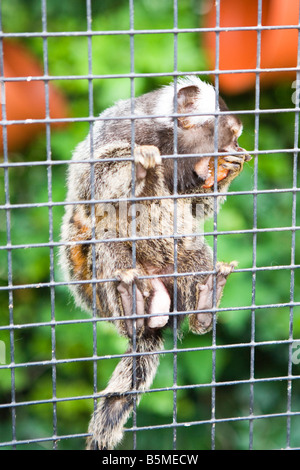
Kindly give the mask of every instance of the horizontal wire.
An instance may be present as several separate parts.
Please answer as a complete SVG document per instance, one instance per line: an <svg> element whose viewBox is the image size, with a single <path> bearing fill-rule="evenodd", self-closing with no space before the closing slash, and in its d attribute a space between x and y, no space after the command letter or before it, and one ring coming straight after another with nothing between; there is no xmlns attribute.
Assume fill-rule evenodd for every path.
<svg viewBox="0 0 300 470"><path fill-rule="evenodd" d="M98 284L118 281L118 278L96 279L91 278L87 280L61 281L55 281L26 284L11 284L7 286L0 286L0 291L25 289L32 288L36 289L53 287L57 287L90 284ZM173 277L174 278L190 276L204 275L215 274L215 271L208 270L206 271L198 271L167 274L155 274L138 276L138 279L142 280L147 279L160 279ZM245 268L235 268L234 273L251 273L281 270L299 269L300 265L296 264L289 265L269 266ZM272 232L271 228L269 231Z"/></svg>
<svg viewBox="0 0 300 470"><path fill-rule="evenodd" d="M204 425L218 424L232 422L236 422L254 420L266 419L285 418L289 416L299 416L300 412L295 411L291 412L287 411L288 412L271 413L269 414L251 415L226 418L216 418L204 420L181 422L176 422L165 424L146 426L138 426L124 429L125 432L130 432L154 430L185 427ZM39 443L56 441L68 439L80 438L85 439L92 434L87 433L79 433L75 434L65 435L22 440L14 440L0 443L0 447L15 445L21 445L35 443ZM294 447L289 448L293 451ZM295 447L295 451L299 448Z"/></svg>
<svg viewBox="0 0 300 470"><path fill-rule="evenodd" d="M2 365L0 365L0 370L20 369L28 367L47 367L55 365L63 365L76 363L107 360L134 357L143 357L155 355L166 355L175 353L195 352L208 351L227 350L278 345L290 345L300 340L294 339L288 339L284 340L253 341L244 343L221 344L219 345L215 344L204 346L171 349L138 352L136 351L129 353L116 354L100 356L101 355L95 355L86 357L62 359L52 359L40 361L35 361L23 363L13 363ZM152 388L148 390L148 392L157 391L163 391L170 390L170 387L156 389ZM254 378L253 381L262 380L269 380L269 378ZM92 396L93 398L97 397L106 396L98 393ZM183 385L184 388L192 388L196 385ZM224 385L228 385L228 382L218 382L218 384ZM211 382L204 385L199 383L199 386L207 386L211 385ZM300 378L300 376L292 375L293 378ZM241 380L237 380L235 384L241 383ZM125 393L130 394L134 392L129 391ZM138 393L145 393L142 391L135 391ZM245 379L249 384L250 379ZM271 379L277 380L277 376ZM290 380L290 376L286 379L286 380ZM81 321L76 323L78 324L82 323ZM283 380L282 376L279 380ZM50 402L51 398L47 401ZM0 409L2 406L0 403Z"/></svg>
<svg viewBox="0 0 300 470"><path fill-rule="evenodd" d="M112 162L123 162L125 161L132 162L134 157L115 157L113 158L94 158L63 160L40 161L20 162L0 162L0 168L10 168L42 166L46 166L67 165L103 163ZM196 158L203 158L207 157L240 155L242 152L223 152L220 151L216 152L210 152L198 154L192 153L165 155L161 155L163 160L173 159ZM297 147L293 148L289 148L257 150L247 150L247 152L253 156L281 154L282 153L289 153L293 154L300 151L300 148ZM151 198L153 199L191 197L191 195L171 195L167 196L157 196ZM234 193L226 192L225 194L236 194ZM122 199L115 199L115 201L124 200ZM0 208L6 208L6 206L0 206ZM277 188L271 191L277 191ZM198 196L202 194L201 193L197 193ZM146 200L150 198L142 198ZM218 192L217 194L222 194Z"/></svg>
<svg viewBox="0 0 300 470"><path fill-rule="evenodd" d="M299 72L300 68L298 65L293 67L278 67L254 68L220 69L216 69L200 70L196 72L151 72L146 73L138 72L131 72L119 74L97 74L59 75L47 75L17 76L6 76L0 78L0 82L23 82L40 81L73 80L96 80L109 79L156 78L168 77L173 78L184 76L195 76L218 75L227 75L239 73L241 74L248 73L275 73L279 72L283 73L292 72Z"/></svg>
<svg viewBox="0 0 300 470"><path fill-rule="evenodd" d="M43 322L4 325L0 326L0 331L20 330L25 328L44 327L56 325L56 326L63 325L69 325L74 324L106 322L111 321L123 320L124 316L115 316L111 317L102 317L71 320L60 320L45 322ZM267 304L251 305L247 306L215 307L210 309L211 313L235 312L251 310L259 310L271 308L300 307L300 302L291 301L285 303ZM186 315L198 313L204 313L208 310L202 310L191 310L171 312L156 312L154 316L160 315L175 316ZM133 319L145 318L149 318L149 314L139 315L135 314Z"/></svg>
<svg viewBox="0 0 300 470"><path fill-rule="evenodd" d="M68 123L85 122L87 123L99 121L120 121L127 120L150 119L166 118L175 119L182 117L199 116L210 116L239 115L275 114L282 113L293 113L300 112L300 107L295 107L293 108L273 108L249 110L219 111L193 114L189 113L181 114L176 113L168 114L138 115L118 116L113 118L99 115L97 116L80 117L60 118L52 118L48 117L44 118L30 118L18 120L12 120L4 119L0 120L0 126L20 125L24 124L26 125L35 124Z"/></svg>
<svg viewBox="0 0 300 470"><path fill-rule="evenodd" d="M101 36L114 35L118 36L123 35L161 34L199 33L217 32L215 33L223 32L246 31L252 31L256 32L260 31L289 30L293 29L298 30L300 29L300 25L257 25L255 26L245 26L209 27L187 28L144 29L112 30L98 30L53 32L49 31L33 32L0 32L0 38L44 38L59 37L57 38L66 37L84 37Z"/></svg>
<svg viewBox="0 0 300 470"><path fill-rule="evenodd" d="M277 418L291 416L299 416L300 412L288 412L284 412L265 414L255 415L253 414L245 416L232 417L228 418L215 418L204 420L195 421L181 422L167 424L148 426L142 426L134 428L135 427L125 429L125 432L136 431L142 431L158 429L173 428L174 426L179 427L186 427L199 425L210 424L218 424L231 422L248 421L253 420Z"/></svg>
<svg viewBox="0 0 300 470"><path fill-rule="evenodd" d="M116 278L99 279L95 278L90 279L63 281L53 281L36 283L1 285L0 287L0 291L4 292L8 290L40 289L56 287L67 287L101 284L120 281ZM216 274L216 271L208 270L204 270L202 271L196 271L190 272L186 271L181 273L155 274L138 276L137 280L146 280L170 278L180 278L187 277L204 276L212 274ZM285 265L242 268L234 268L234 274L247 273L252 273L286 270L284 271L296 270L300 268L300 264L293 264L289 265ZM114 319L116 317L108 317ZM294 305L293 303L288 305Z"/></svg>
<svg viewBox="0 0 300 470"><path fill-rule="evenodd" d="M0 246L0 251L8 250L10 251L22 249L47 248L51 248L65 246L74 246L111 243L117 243L131 241L143 241L152 240L175 239L179 240L182 239L194 237L205 237L218 235L222 236L227 235L243 235L282 232L295 232L300 230L299 226L292 227L294 226L286 227L281 227L257 228L251 229L231 230L221 231L223 230L198 232L189 234L179 234L159 235L127 237L87 240L50 242L27 244L18 244L14 245L10 243L9 244ZM94 280L88 280L76 281L76 283L103 282L109 281L113 279L96 279ZM37 283L35 287L47 286L54 285L47 283ZM296 268L299 266L297 265L287 265L287 269ZM71 285L73 281L71 281L63 284ZM253 272L253 268L248 268L249 271ZM202 271L197 274L205 273ZM169 273L166 277L170 277ZM0 285L0 290L3 288ZM182 272L181 276L185 274ZM31 287L34 284L30 284Z"/></svg>

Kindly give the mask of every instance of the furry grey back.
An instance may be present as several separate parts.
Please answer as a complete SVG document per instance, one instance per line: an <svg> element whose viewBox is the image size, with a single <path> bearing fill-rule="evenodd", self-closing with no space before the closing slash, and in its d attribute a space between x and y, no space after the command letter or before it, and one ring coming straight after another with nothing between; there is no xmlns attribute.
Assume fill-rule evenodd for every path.
<svg viewBox="0 0 300 470"><path fill-rule="evenodd" d="M170 120L170 125L164 124L163 129L161 123L155 118L145 118L145 116L154 116L158 107L162 91L159 89L137 98L119 101L113 106L101 113L99 117L100 120L95 123L93 134L96 149L101 146L115 142L117 137L119 141L131 143L133 136L135 144L140 145L154 145L158 147L164 155L172 153L173 147L173 143L172 139L173 133L173 125ZM134 119L123 119L127 116L130 117L133 115Z"/></svg>

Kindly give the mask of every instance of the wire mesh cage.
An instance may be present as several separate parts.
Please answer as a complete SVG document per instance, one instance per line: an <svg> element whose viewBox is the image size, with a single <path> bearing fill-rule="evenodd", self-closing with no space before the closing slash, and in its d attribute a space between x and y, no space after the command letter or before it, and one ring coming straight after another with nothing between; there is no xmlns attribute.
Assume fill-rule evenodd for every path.
<svg viewBox="0 0 300 470"><path fill-rule="evenodd" d="M143 391L141 405L135 407L119 449L173 450L232 449L296 449L300 447L300 323L298 189L297 185L299 122L299 1L285 1L290 16L284 17L281 2L254 0L247 2L247 21L241 3L234 0L169 0L165 2L124 0L104 1L81 0L71 5L54 0L1 0L0 5L0 50L2 157L0 167L0 448L5 449L84 449L90 417L115 365L126 353L126 340L119 337L107 319L88 314L75 306L58 263L58 252L61 246L60 229L66 198L65 180L73 149L89 133L93 149L93 124L102 119L99 113L119 99L134 97L185 76L213 80L218 101L219 93L225 97L230 109L243 121L244 129L240 141L253 157L230 187L225 205L204 225L204 235L212 247L214 256L229 261L234 258L240 263L226 285L212 332L204 336L191 335L183 323L183 335L177 328L177 310L169 313L175 318L173 327L165 331L165 351L159 352L160 366L152 387ZM275 60L268 44L277 44ZM144 117L135 115L131 118L133 133L136 120ZM173 230L174 250L179 236ZM176 163L180 157L175 151L171 157ZM178 117L174 111L174 129ZM174 201L181 197L175 192ZM93 285L100 281L93 277Z"/></svg>

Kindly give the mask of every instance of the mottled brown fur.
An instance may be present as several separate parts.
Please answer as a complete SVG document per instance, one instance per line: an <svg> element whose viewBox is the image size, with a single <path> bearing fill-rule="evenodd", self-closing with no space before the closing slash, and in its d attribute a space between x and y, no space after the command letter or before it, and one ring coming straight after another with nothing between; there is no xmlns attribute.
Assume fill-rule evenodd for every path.
<svg viewBox="0 0 300 470"><path fill-rule="evenodd" d="M195 215L195 205L201 203L203 219L212 215L214 207L213 188L203 188L208 166L202 158L178 158L178 193L193 194L197 196L177 200L175 216L173 193L173 159L160 160L160 154L167 155L173 152L173 129L160 123L147 127L145 120L136 121L135 170L135 197L159 197L163 199L138 201L135 205L137 237L135 243L136 262L133 266L132 207L130 201L124 209L122 200L132 197L132 148L129 130L125 121L117 121L110 126L110 121L105 121L95 136L94 158L104 160L94 164L94 181L91 182L90 163L76 163L70 166L68 180L68 201L84 201L83 204L67 205L62 227L62 241L67 243L61 248L61 264L68 280L89 281L93 276L93 252L95 256L96 296L96 306L93 305L93 287L89 282L73 284L71 288L78 304L90 311L96 310L97 314L108 318L115 323L120 333L129 339L128 357L122 359L115 370L92 418L89 428L90 436L86 448L111 449L121 440L125 424L132 409L134 395L138 402L142 392L150 387L159 363L159 350L163 349L161 327L172 324L173 297L174 281L174 224L177 224L177 289L176 312L203 311L189 315L189 324L192 331L199 334L205 333L212 328L212 308L218 306L227 277L235 265L220 263L214 267L212 252L199 232ZM179 153L196 153L213 151L213 123L195 124L186 117L179 121ZM218 183L217 192L225 192L232 181L242 169L245 158L243 151L234 142L230 148L241 153L226 163L229 171L227 177ZM182 112L194 112L193 105L196 91L194 86L188 88L185 100L185 89L180 91L179 102ZM141 316L136 319L136 357L129 356L133 351L133 328L131 319L133 284L136 292L136 313ZM92 156L87 140L77 146L73 160L87 160ZM92 196L92 184L94 201L117 200L107 205L98 201L94 206L95 223L94 232L96 243L89 243L92 238L91 206L89 202ZM188 218L189 230L186 234L186 220L181 218L188 201L193 208ZM149 103L156 99L155 91L148 99L141 97L141 104L152 114ZM241 123L230 115L231 126L236 129ZM220 150L228 137L221 129ZM197 175L193 167L198 162L202 172ZM224 200L223 196L217 198L217 209ZM207 272L214 272L216 277L215 290L213 286L213 275ZM229 125L231 134L229 144L233 139L234 133ZM125 104L119 114L125 113L127 108ZM184 317L178 314L178 323ZM163 277L151 280L154 275ZM228 124L225 118L224 129Z"/></svg>

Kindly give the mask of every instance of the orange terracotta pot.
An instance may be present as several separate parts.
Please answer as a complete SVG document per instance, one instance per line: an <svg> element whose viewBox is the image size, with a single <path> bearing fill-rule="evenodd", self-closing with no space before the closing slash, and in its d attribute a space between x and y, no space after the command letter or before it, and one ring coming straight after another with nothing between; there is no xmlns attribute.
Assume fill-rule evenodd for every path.
<svg viewBox="0 0 300 470"><path fill-rule="evenodd" d="M257 31L225 31L220 33L220 53L219 62L220 70L247 70L256 68L257 60ZM261 34L261 51L260 64L261 68L282 68L297 67L298 30L296 29L287 29L263 30ZM257 26L258 0L220 0L220 27L238 27ZM299 9L299 0L262 0L262 26L298 25ZM253 88L255 84L255 73L237 73L220 75L220 88L226 93L239 93ZM203 34L204 46L211 69L215 69L215 58L216 36L214 32ZM296 76L296 72L261 72L261 84L266 84L288 79L293 80ZM204 17L203 27L213 28L216 24L216 16L215 1L207 0L206 8L208 12Z"/></svg>
<svg viewBox="0 0 300 470"><path fill-rule="evenodd" d="M5 95L7 120L20 120L45 119L45 88L44 81L38 81L30 80L30 77L39 76L43 76L44 72L40 64L24 46L14 41L4 41L4 77L28 77L27 81L13 82L5 82ZM25 147L37 134L45 129L45 124L36 123L32 124L26 124L7 125L8 147L9 151L19 150ZM50 83L49 90L50 118L64 118L68 116L68 105L63 95ZM0 138L0 153L3 153L3 130L1 127ZM58 127L63 125L55 123L51 126ZM0 117L2 120L2 110L0 106Z"/></svg>

